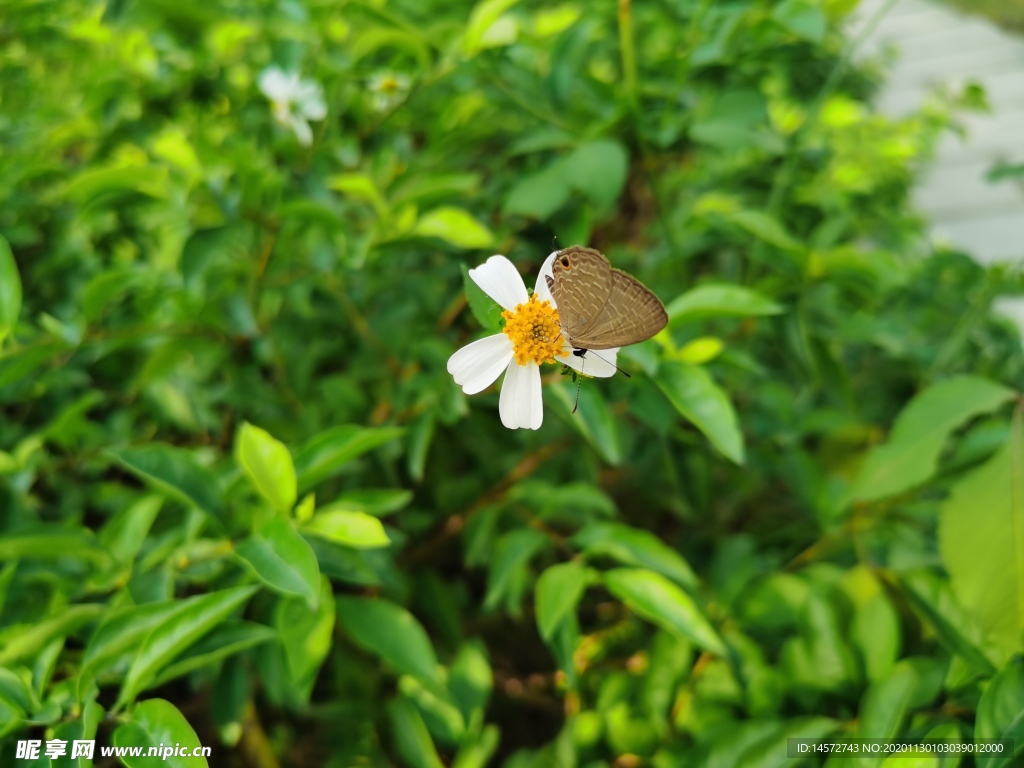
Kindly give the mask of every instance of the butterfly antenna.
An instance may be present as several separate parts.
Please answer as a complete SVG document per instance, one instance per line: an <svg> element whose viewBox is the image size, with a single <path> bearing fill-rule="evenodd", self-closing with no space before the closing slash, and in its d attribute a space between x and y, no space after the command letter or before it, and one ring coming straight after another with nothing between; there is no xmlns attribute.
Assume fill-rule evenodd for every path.
<svg viewBox="0 0 1024 768"><path fill-rule="evenodd" d="M590 354L594 354L596 356L604 362L610 365L616 369L616 371L622 374L628 378L632 378L631 374L630 374L607 359L599 355L592 350L588 350Z"/></svg>

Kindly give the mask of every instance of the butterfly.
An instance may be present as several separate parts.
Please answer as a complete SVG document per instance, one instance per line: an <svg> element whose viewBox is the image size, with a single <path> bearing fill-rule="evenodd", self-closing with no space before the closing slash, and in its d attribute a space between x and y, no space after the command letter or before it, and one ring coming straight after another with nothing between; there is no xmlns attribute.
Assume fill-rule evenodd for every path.
<svg viewBox="0 0 1024 768"><path fill-rule="evenodd" d="M634 277L612 266L598 250L582 246L572 246L557 253L552 265L552 276L546 276L546 281L558 310L562 332L577 356L582 357L589 350L599 350L639 343L654 336L668 324L668 317L664 306L655 294Z"/></svg>

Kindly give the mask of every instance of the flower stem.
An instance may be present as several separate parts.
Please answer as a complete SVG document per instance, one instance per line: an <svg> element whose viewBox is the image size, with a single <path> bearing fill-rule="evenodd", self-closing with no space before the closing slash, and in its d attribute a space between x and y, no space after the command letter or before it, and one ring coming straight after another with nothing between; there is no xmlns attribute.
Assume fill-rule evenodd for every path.
<svg viewBox="0 0 1024 768"><path fill-rule="evenodd" d="M637 74L630 0L619 0L618 7L620 49L623 83L627 103L631 111L635 112L637 107Z"/></svg>

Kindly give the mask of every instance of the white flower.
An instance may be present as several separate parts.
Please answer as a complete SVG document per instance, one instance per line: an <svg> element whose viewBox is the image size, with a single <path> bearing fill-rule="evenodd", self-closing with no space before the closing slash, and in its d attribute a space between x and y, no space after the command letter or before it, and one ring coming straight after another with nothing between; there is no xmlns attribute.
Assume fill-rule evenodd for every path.
<svg viewBox="0 0 1024 768"><path fill-rule="evenodd" d="M403 74L383 72L372 75L369 79L367 85L370 92L374 95L373 100L374 109L378 111L385 111L400 102L410 87L410 79Z"/></svg>
<svg viewBox="0 0 1024 768"><path fill-rule="evenodd" d="M493 255L481 266L469 271L469 275L480 288L503 308L506 325L501 333L475 341L454 353L446 367L466 394L475 394L487 388L505 371L499 402L499 412L503 425L511 429L522 428L539 429L543 420L539 363L559 362L589 376L608 377L614 375L618 348L601 350L599 354L589 353L582 358L572 354L572 349L561 333L557 310L544 276L551 275L555 251L545 261L541 268L533 295L529 296L524 282L512 263L503 255Z"/></svg>
<svg viewBox="0 0 1024 768"><path fill-rule="evenodd" d="M309 146L312 142L312 133L308 120L321 120L327 115L327 108L320 84L313 80L300 78L298 74L285 72L276 66L271 66L262 71L258 80L259 90L272 102L272 109L275 120L283 126L293 131L302 145Z"/></svg>

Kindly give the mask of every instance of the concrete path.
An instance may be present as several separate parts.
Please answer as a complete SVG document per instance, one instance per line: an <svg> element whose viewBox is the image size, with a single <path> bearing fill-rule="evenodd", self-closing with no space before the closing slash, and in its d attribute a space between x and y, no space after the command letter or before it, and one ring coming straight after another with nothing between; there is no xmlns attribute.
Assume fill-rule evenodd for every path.
<svg viewBox="0 0 1024 768"><path fill-rule="evenodd" d="M947 133L941 142L935 160L914 191L914 203L929 220L933 240L963 249L983 263L1012 260L1024 263L1024 176L989 184L984 177L998 163L1024 164L1024 38L1009 34L982 18L963 15L934 0L898 0L855 54L858 59L877 56L891 46L898 56L877 102L881 112L898 117L918 108L931 90L944 85L958 89L971 80L986 88L991 114L972 113L959 118L967 133L962 137ZM856 35L888 0L861 0L851 31Z"/></svg>

